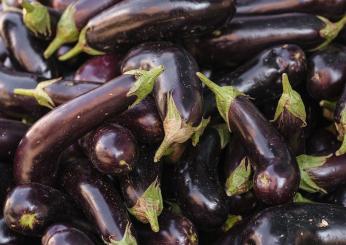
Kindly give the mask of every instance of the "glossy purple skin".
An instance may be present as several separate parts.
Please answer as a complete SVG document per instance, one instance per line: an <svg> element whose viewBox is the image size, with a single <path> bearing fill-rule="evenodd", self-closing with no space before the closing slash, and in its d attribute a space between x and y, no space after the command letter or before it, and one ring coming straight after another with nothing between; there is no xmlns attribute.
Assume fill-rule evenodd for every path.
<svg viewBox="0 0 346 245"><path fill-rule="evenodd" d="M346 79L346 47L339 45L336 44L328 46L326 49L313 53L308 59L308 64L309 66L308 70L307 89L309 93L314 99L319 100L333 100L337 99L340 95L344 87Z"/></svg>
<svg viewBox="0 0 346 245"><path fill-rule="evenodd" d="M232 131L239 136L255 170L253 179L253 183L256 196L262 201L268 204L278 204L287 202L292 199L299 186L300 176L298 166L294 156L293 157L282 137L277 131L272 124L268 121L264 117L247 97L242 96L238 96L232 102L228 112L229 124Z"/></svg>
<svg viewBox="0 0 346 245"><path fill-rule="evenodd" d="M136 141L133 135L128 129L116 124L108 124L100 127L88 134L82 139L83 143L81 145L96 169L105 174L124 174L132 171L136 163L138 156L138 149Z"/></svg>
<svg viewBox="0 0 346 245"><path fill-rule="evenodd" d="M172 245L198 245L198 240L197 231L195 227L191 221L185 217L181 215L174 214L169 212L164 212L159 216L159 221L160 231L156 233L152 231L149 227L144 225L140 225L136 226L140 244L147 245L155 245L159 244Z"/></svg>
<svg viewBox="0 0 346 245"><path fill-rule="evenodd" d="M311 136L307 141L307 154L312 155L327 155L333 153L339 148L341 143L338 141L336 136L330 132L324 129L317 129Z"/></svg>
<svg viewBox="0 0 346 245"><path fill-rule="evenodd" d="M203 38L187 41L188 50L192 52L197 58L201 62L214 66L233 66L238 65L248 60L261 51L275 45L291 43L296 44L306 49L316 48L326 40L320 34L320 30L324 28L325 24L316 16L308 14L290 13L291 14L243 17L238 17L227 23L217 31L214 31L212 35Z"/></svg>
<svg viewBox="0 0 346 245"><path fill-rule="evenodd" d="M74 162L67 163L61 174L61 179L60 183L64 189L82 209L84 213L89 220L94 225L102 239L106 242L110 242L110 238L118 241L122 239L127 225L130 224L130 221L120 196L112 183L107 178L91 167L91 163L83 159L79 159Z"/></svg>
<svg viewBox="0 0 346 245"><path fill-rule="evenodd" d="M127 93L136 81L135 77L131 75L124 75L110 81L103 85L56 108L37 121L30 129L22 140L17 149L14 162L14 176L16 183L25 183L36 182L50 185L54 183L58 167L58 160L59 156L68 146L72 144L79 138L99 125L110 116L118 114L126 110L135 100L136 96L127 97Z"/></svg>
<svg viewBox="0 0 346 245"><path fill-rule="evenodd" d="M51 226L45 231L45 232L42 237L41 242L42 245L95 245L95 243L82 231L75 227L71 225L63 224L55 224Z"/></svg>
<svg viewBox="0 0 346 245"><path fill-rule="evenodd" d="M193 57L183 49L168 42L156 42L152 43L145 43L134 48L127 54L122 63L121 71L124 72L135 69L143 69L147 70L153 67L161 65L165 66L165 72L160 75L155 85L153 94L156 101L156 105L162 119L166 118L167 97L169 93L171 93L176 106L182 119L186 122L196 126L199 124L202 118L203 108L203 99L201 82L200 82L195 74L198 70L197 64Z"/></svg>
<svg viewBox="0 0 346 245"><path fill-rule="evenodd" d="M52 223L64 220L72 219L77 216L74 212L74 208L71 203L65 195L59 191L50 187L35 183L32 184L20 185L11 190L7 197L4 208L4 218L7 225L13 230L19 233L30 236L42 236L46 228ZM34 214L37 222L33 222L32 227L21 225L20 220L23 215L28 213Z"/></svg>
<svg viewBox="0 0 346 245"><path fill-rule="evenodd" d="M329 17L336 18L343 15L346 11L346 0L310 0L306 1L298 0L237 0L237 15L256 15L271 14L288 13L297 12L310 13L323 16Z"/></svg>
<svg viewBox="0 0 346 245"><path fill-rule="evenodd" d="M83 65L79 67L74 76L74 80L85 81L91 81L100 83L104 83L110 80L119 75L120 75L119 58L116 54L107 54L105 55L93 57L86 61Z"/></svg>
<svg viewBox="0 0 346 245"><path fill-rule="evenodd" d="M153 144L158 143L162 141L164 136L163 124L161 120L160 116L157 110L154 99L151 97L147 97L140 103L135 106L130 108L121 114L111 119L111 121L115 120L114 121L130 129L135 136L138 141L145 144Z"/></svg>

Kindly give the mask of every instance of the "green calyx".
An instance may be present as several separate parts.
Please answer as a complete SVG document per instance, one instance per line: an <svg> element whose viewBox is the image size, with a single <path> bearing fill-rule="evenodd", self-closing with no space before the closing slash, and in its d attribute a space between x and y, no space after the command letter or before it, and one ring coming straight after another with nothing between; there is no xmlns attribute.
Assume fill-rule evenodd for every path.
<svg viewBox="0 0 346 245"><path fill-rule="evenodd" d="M23 17L24 23L36 36L41 35L46 37L51 35L51 24L50 15L47 7L38 2L33 2L31 3L27 0L22 0L23 12Z"/></svg>
<svg viewBox="0 0 346 245"><path fill-rule="evenodd" d="M17 88L19 89L14 89L14 94L18 95L27 96L35 98L38 104L47 108L52 109L56 106L55 105L53 101L44 89L50 85L60 80L61 80L61 78L57 78L57 79L48 80L43 82L40 82L35 89L23 89Z"/></svg>
<svg viewBox="0 0 346 245"><path fill-rule="evenodd" d="M158 216L160 215L163 209L163 202L160 185L157 177L154 182L149 186L133 207L128 209L130 213L134 216L140 221L144 223L150 223L151 228L154 232L158 232L159 230Z"/></svg>
<svg viewBox="0 0 346 245"><path fill-rule="evenodd" d="M79 36L78 42L73 48L63 55L59 57L60 62L61 61L65 61L72 58L76 56L82 52L84 52L93 56L106 54L103 52L92 48L88 45L86 37L87 27L84 27L81 32Z"/></svg>
<svg viewBox="0 0 346 245"><path fill-rule="evenodd" d="M33 213L25 213L20 217L19 222L20 226L26 229L34 230L34 225L38 222L36 217L37 215Z"/></svg>
<svg viewBox="0 0 346 245"><path fill-rule="evenodd" d="M279 100L273 121L277 121L280 117L284 111L286 111L293 115L296 118L300 119L302 123L301 127L305 127L307 125L306 122L306 113L304 104L300 95L294 90L292 88L289 81L288 77L286 73L285 72L282 76L283 93Z"/></svg>
<svg viewBox="0 0 346 245"><path fill-rule="evenodd" d="M206 119L202 118L201 122L198 126L193 128L194 131L191 137L193 147L194 146L196 146L199 142L200 137L202 136L205 130L211 119L210 117Z"/></svg>
<svg viewBox="0 0 346 245"><path fill-rule="evenodd" d="M127 94L128 97L136 95L135 96L137 97L136 101L129 107L132 107L136 105L142 101L147 95L151 93L153 89L157 79L164 71L164 67L161 65L162 66L155 67L148 71L142 70L133 70L123 73L129 75L133 75L135 76L137 80L133 86Z"/></svg>
<svg viewBox="0 0 346 245"><path fill-rule="evenodd" d="M299 193L296 193L296 194L293 199L293 202L296 203L316 203L311 200L304 197Z"/></svg>
<svg viewBox="0 0 346 245"><path fill-rule="evenodd" d="M234 227L234 225L238 223L238 222L242 220L242 217L238 215L228 215L228 217L224 224L223 223L222 230L225 232L229 231L230 229Z"/></svg>
<svg viewBox="0 0 346 245"><path fill-rule="evenodd" d="M129 222L126 227L125 232L123 236L122 240L116 240L113 238L108 238L107 240L103 238L102 238L104 243L107 245L137 245L137 243L136 239L132 233L131 230L131 225ZM107 241L108 240L110 241Z"/></svg>
<svg viewBox="0 0 346 245"><path fill-rule="evenodd" d="M210 80L203 74L199 72L196 74L202 82L204 84L215 94L216 102L218 110L220 114L227 124L229 128L229 125L228 112L231 105L233 101L236 97L244 95L244 94L239 91L235 88L231 86L225 86L223 87L219 86Z"/></svg>
<svg viewBox="0 0 346 245"><path fill-rule="evenodd" d="M340 147L336 152L336 156L338 156L342 155L346 153L346 107L342 110L341 115L340 122L335 124L336 126L336 128L339 134L339 136L342 140L342 143Z"/></svg>
<svg viewBox="0 0 346 245"><path fill-rule="evenodd" d="M312 50L312 51L324 49L326 47L335 39L346 24L346 15L345 15L337 22L333 23L329 20L324 17L320 16L318 18L322 20L325 24L325 26L324 28L320 30L320 36L326 40L320 45L316 48Z"/></svg>
<svg viewBox="0 0 346 245"><path fill-rule="evenodd" d="M229 196L239 195L248 192L252 187L251 173L252 171L250 164L250 162L247 157L244 157L241 161L241 162L237 167L227 179L225 185L226 194Z"/></svg>
<svg viewBox="0 0 346 245"><path fill-rule="evenodd" d="M48 47L45 51L44 53L44 57L47 58L51 57L56 50L66 43L70 43L74 42L78 40L79 32L78 28L77 28L75 23L74 18L75 9L74 4L70 4L66 9L62 15L58 23L57 28L57 32L55 37Z"/></svg>
<svg viewBox="0 0 346 245"><path fill-rule="evenodd" d="M301 178L300 187L301 189L311 193L319 192L324 193L328 193L324 189L318 186L314 181L309 174L310 169L319 167L326 163L326 162L331 155L325 156L315 156L305 155L301 155L296 158L299 167Z"/></svg>
<svg viewBox="0 0 346 245"><path fill-rule="evenodd" d="M230 133L227 125L225 124L219 124L211 126L216 129L219 135L220 139L221 149L224 149L229 142L230 140Z"/></svg>

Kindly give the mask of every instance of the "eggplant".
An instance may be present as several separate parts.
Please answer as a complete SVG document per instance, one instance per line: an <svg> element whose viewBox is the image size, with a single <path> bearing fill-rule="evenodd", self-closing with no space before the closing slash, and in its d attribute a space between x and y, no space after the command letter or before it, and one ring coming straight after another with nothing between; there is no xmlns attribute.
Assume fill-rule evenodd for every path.
<svg viewBox="0 0 346 245"><path fill-rule="evenodd" d="M159 161L163 155L172 155L172 145L177 144L181 144L187 141L192 137L194 146L198 141L199 136L203 131L208 121L203 119L203 100L202 87L195 74L198 70L196 62L192 56L183 49L167 42L157 42L153 43L145 43L134 48L127 54L122 63L122 72L126 72L133 69L149 69L158 65L162 65L167 68L166 72L159 77L155 86L153 95L155 99L157 108L163 122L165 136L155 155L155 162Z"/></svg>
<svg viewBox="0 0 346 245"><path fill-rule="evenodd" d="M138 233L138 239L140 244L147 245L165 244L166 245L198 245L198 234L196 229L193 223L188 219L183 216L166 211L161 214L159 218L160 231L156 233L149 229L143 225L139 225L135 227Z"/></svg>
<svg viewBox="0 0 346 245"><path fill-rule="evenodd" d="M254 16L238 17L226 23L225 25L208 36L199 39L187 40L188 49L199 60L204 63L214 65L219 67L224 66L234 66L246 61L264 49L276 45L289 43L298 45L305 49L322 49L335 39L345 24L346 22L346 15L340 21L333 23L326 19L309 14L295 13L288 14L274 15Z"/></svg>
<svg viewBox="0 0 346 245"><path fill-rule="evenodd" d="M308 70L307 89L309 93L314 99L319 100L333 100L337 99L340 95L344 87L346 78L346 47L341 45L333 44L322 50L314 52L308 59L308 64L309 68Z"/></svg>
<svg viewBox="0 0 346 245"><path fill-rule="evenodd" d="M178 203L182 210L184 215L192 221L199 229L206 230L212 230L222 225L227 218L228 210L227 201L225 193L218 177L217 169L221 152L221 140L218 131L210 128L206 130L197 146L188 148L174 171L174 187Z"/></svg>
<svg viewBox="0 0 346 245"><path fill-rule="evenodd" d="M132 172L131 172L126 175L119 177L119 181L127 209L135 218L143 223L149 223L153 232L157 232L160 230L158 220L158 218L163 209L163 201L160 184L161 175L160 170L160 165L153 162L154 151L148 147L141 147L138 161Z"/></svg>
<svg viewBox="0 0 346 245"><path fill-rule="evenodd" d="M67 224L54 224L47 229L42 237L41 242L42 245L95 245L95 244L84 232L77 228L71 225Z"/></svg>
<svg viewBox="0 0 346 245"><path fill-rule="evenodd" d="M3 160L9 160L11 161L14 155L16 149L20 141L25 134L29 127L29 126L21 122L13 120L0 118L0 159Z"/></svg>
<svg viewBox="0 0 346 245"><path fill-rule="evenodd" d="M262 201L267 204L278 204L290 201L299 187L300 177L299 169L296 161L282 137L270 122L268 122L250 100L242 93L232 86L221 87L212 82L201 73L196 74L206 86L215 94L218 108L221 115L226 122L230 130L240 137L241 141L254 168L253 185L256 196Z"/></svg>
<svg viewBox="0 0 346 245"><path fill-rule="evenodd" d="M246 220L240 220L242 221L236 223L233 227L223 234L220 237L217 241L212 244L214 245L235 245L240 244L241 238L240 234L243 231L247 224L248 220L249 219L244 219Z"/></svg>
<svg viewBox="0 0 346 245"><path fill-rule="evenodd" d="M10 229L21 234L31 236L42 236L46 228L50 225L55 222L72 219L78 216L70 200L61 192L53 188L36 183L30 183L32 184L19 185L14 188L7 196L4 208L4 220Z"/></svg>
<svg viewBox="0 0 346 245"><path fill-rule="evenodd" d="M214 30L224 23L228 19L232 17L235 11L234 0L209 0L195 1L173 0L151 0L147 1L125 0L114 5L91 19L82 31L78 43L71 52L61 57L60 60L65 60L70 58L83 51L90 54L113 51L127 46L149 41L167 40L177 37L189 37L204 34Z"/></svg>
<svg viewBox="0 0 346 245"><path fill-rule="evenodd" d="M228 198L229 207L230 211L233 215L243 215L247 216L252 214L259 205L259 202L253 190L251 190L247 192L239 195L234 195Z"/></svg>
<svg viewBox="0 0 346 245"><path fill-rule="evenodd" d="M6 47L5 46L3 39L0 36L0 62L3 63L5 62L6 58L8 58L8 52Z"/></svg>
<svg viewBox="0 0 346 245"><path fill-rule="evenodd" d="M80 140L80 145L96 169L102 173L107 174L126 174L133 170L138 158L138 150L137 143L133 135L128 129L116 124L108 124L101 126L89 133Z"/></svg>
<svg viewBox="0 0 346 245"><path fill-rule="evenodd" d="M346 11L346 0L333 0L329 1L321 0L311 0L307 1L291 0L237 0L237 15L256 15L273 14L286 13L297 12L310 13L327 17L333 18L342 16Z"/></svg>
<svg viewBox="0 0 346 245"><path fill-rule="evenodd" d="M44 56L48 59L61 45L68 43L72 43L77 41L81 31L90 19L99 13L113 5L115 5L121 0L101 0L97 1L89 0L81 0L77 1L74 1L66 8L61 17L57 25L56 36L45 51Z"/></svg>
<svg viewBox="0 0 346 245"><path fill-rule="evenodd" d="M346 239L345 226L345 208L327 204L288 204L267 209L254 216L245 227L245 229L237 236L241 236L240 242L235 244L252 244L256 245L263 244L290 244L294 245L313 244L322 244L326 245L337 244L344 244Z"/></svg>
<svg viewBox="0 0 346 245"><path fill-rule="evenodd" d="M101 83L104 83L110 80L119 75L120 75L119 58L116 54L107 54L106 55L94 57L86 61L83 65L79 67L74 76L73 80L84 81L89 81Z"/></svg>
<svg viewBox="0 0 346 245"><path fill-rule="evenodd" d="M340 146L340 142L339 142L334 134L326 130L327 129L320 128L315 131L310 137L307 141L307 154L312 155L326 155L334 153Z"/></svg>
<svg viewBox="0 0 346 245"><path fill-rule="evenodd" d="M150 93L158 76L163 72L163 67L160 66L136 76L132 75L123 75L114 79L103 85L83 95L73 99L45 115L34 124L23 138L16 151L14 163L14 174L16 183L25 183L36 182L50 185L54 183L58 166L58 160L60 153L79 138L100 124L109 117L120 113L126 110L128 106L138 103Z"/></svg>
<svg viewBox="0 0 346 245"><path fill-rule="evenodd" d="M110 181L95 170L87 160L83 159L78 159L72 162L67 162L61 172L60 177L60 183L64 189L81 208L84 213L89 220L94 225L105 244L126 244L133 245L137 244L133 228L119 194Z"/></svg>
<svg viewBox="0 0 346 245"><path fill-rule="evenodd" d="M328 203L339 205L345 207L346 207L346 190L345 185L340 185L336 190L329 195L328 195L326 199Z"/></svg>
<svg viewBox="0 0 346 245"><path fill-rule="evenodd" d="M50 79L57 74L53 66L51 61L45 60L42 54L43 51L41 43L34 39L26 28L22 20L22 15L18 13L14 12L0 12L0 34L8 51L13 62L16 63L17 62L25 71L37 74L42 77Z"/></svg>

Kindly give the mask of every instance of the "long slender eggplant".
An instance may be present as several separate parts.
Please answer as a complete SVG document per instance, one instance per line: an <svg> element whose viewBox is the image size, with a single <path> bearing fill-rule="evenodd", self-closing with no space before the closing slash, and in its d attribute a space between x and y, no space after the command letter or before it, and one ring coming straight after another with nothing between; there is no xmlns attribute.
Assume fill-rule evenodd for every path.
<svg viewBox="0 0 346 245"><path fill-rule="evenodd" d="M50 44L44 53L44 57L48 58L61 46L66 43L71 43L77 41L79 36L80 32L91 18L100 13L111 6L116 5L121 0L101 0L97 1L89 0L80 0L73 2L66 8L59 21L57 27L57 31L56 35L54 39Z"/></svg>
<svg viewBox="0 0 346 245"><path fill-rule="evenodd" d="M81 208L91 223L95 224L98 232L105 244L111 245L116 244L124 244L133 245L137 244L133 228L122 202L120 195L109 180L96 171L87 160L79 159L73 162L69 162L65 164L63 171L61 171L61 180L60 182L63 187Z"/></svg>
<svg viewBox="0 0 346 245"><path fill-rule="evenodd" d="M254 189L257 197L262 201L268 204L275 204L284 203L292 199L299 186L300 178L299 169L296 161L289 150L282 137L273 126L264 117L254 105L247 97L232 86L221 87L212 82L202 74L198 73L197 75L208 88L215 94L218 108L221 115L227 123L229 129L241 138L241 140L255 170L253 180Z"/></svg>
<svg viewBox="0 0 346 245"><path fill-rule="evenodd" d="M154 96L158 110L162 119L165 136L160 146L155 155L155 161L159 161L161 157L172 153L172 145L184 143L192 137L197 138L193 144L198 143L198 138L205 126L205 120L202 120L203 110L203 102L202 87L195 74L198 69L196 62L191 55L181 48L167 42L157 42L155 43L146 43L138 46L131 50L124 59L122 65L122 72L140 68L143 69L149 69L154 66L163 65L166 67L166 72L159 77L154 89Z"/></svg>
<svg viewBox="0 0 346 245"><path fill-rule="evenodd" d="M335 44L331 45L325 49L317 51L311 55L308 59L308 70L307 89L309 93L314 99L319 100L333 100L337 99L340 95L344 87L346 79L346 47L339 45Z"/></svg>
<svg viewBox="0 0 346 245"><path fill-rule="evenodd" d="M340 142L339 142L334 134L326 130L327 129L320 128L315 131L310 137L307 141L307 154L312 155L326 155L334 153L340 146Z"/></svg>
<svg viewBox="0 0 346 245"><path fill-rule="evenodd" d="M3 160L11 160L13 157L16 149L21 139L22 139L29 127L25 124L18 121L7 119L0 118L0 159Z"/></svg>
<svg viewBox="0 0 346 245"><path fill-rule="evenodd" d="M126 46L141 43L147 41L168 40L175 37L190 37L210 32L224 23L227 19L232 17L235 11L234 0L209 0L195 1L173 0L150 0L146 1L124 0L91 19L82 31L78 43L72 51L59 59L64 60L70 58L82 51L92 54L102 52L108 52Z"/></svg>
<svg viewBox="0 0 346 245"><path fill-rule="evenodd" d="M126 205L130 213L143 223L149 223L153 232L158 232L160 228L159 227L158 218L163 209L163 201L161 193L160 181L161 177L160 169L160 165L153 163L154 151L148 147L142 147L139 156L139 160L132 172L127 175L119 177L120 185Z"/></svg>
<svg viewBox="0 0 346 245"><path fill-rule="evenodd" d="M0 34L3 40L5 45L14 61L18 63L23 69L29 72L37 74L48 79L49 79L56 75L56 71L50 61L45 60L42 54L43 51L41 43L34 39L26 28L22 20L22 15L18 13L12 12L0 12Z"/></svg>
<svg viewBox="0 0 346 245"><path fill-rule="evenodd" d="M44 116L33 125L22 140L17 149L14 162L14 175L17 183L26 183L35 182L49 184L54 183L58 166L58 158L61 152L78 139L113 115L119 114L124 111L130 106L139 102L149 94L153 88L157 77L163 72L163 67L161 66L148 71L142 71L141 75L123 75L110 81L107 83L60 106Z"/></svg>
<svg viewBox="0 0 346 245"><path fill-rule="evenodd" d="M82 231L74 226L67 224L62 224L55 224L49 227L48 228L43 235L41 240L41 244L44 245L95 245L95 243Z"/></svg>
<svg viewBox="0 0 346 245"><path fill-rule="evenodd" d="M137 143L133 135L128 129L116 124L106 124L108 125L103 125L89 133L80 140L80 145L96 169L105 174L126 174L133 170L138 158L138 150Z"/></svg>
<svg viewBox="0 0 346 245"><path fill-rule="evenodd" d="M170 212L164 211L159 218L160 231L156 233L152 232L149 228L143 225L136 226L138 237L140 244L147 245L155 245L159 244L172 245L198 245L198 234L196 229L194 225L190 220L185 217L181 215L174 214Z"/></svg>
<svg viewBox="0 0 346 245"><path fill-rule="evenodd" d="M37 245L40 243L34 238L24 236L13 231L8 227L3 218L1 218L0 221L0 244L3 245L20 245L37 244Z"/></svg>
<svg viewBox="0 0 346 245"><path fill-rule="evenodd" d="M221 28L209 36L200 39L188 40L189 50L202 62L219 66L231 66L238 65L252 57L264 49L275 45L289 43L296 44L305 49L321 49L326 46L339 35L338 34L346 23L346 16L336 23L332 23L326 19L309 14L293 13L288 14L259 16L238 17L227 23Z"/></svg>
<svg viewBox="0 0 346 245"><path fill-rule="evenodd" d="M307 1L295 0L237 0L237 15L258 15L271 14L288 13L297 12L310 13L327 17L333 18L342 16L346 11L346 0L331 0L327 1L323 0L311 0Z"/></svg>
<svg viewBox="0 0 346 245"><path fill-rule="evenodd" d="M189 146L174 173L175 177L174 186L176 193L178 204L182 209L184 214L199 228L205 230L211 230L223 224L227 217L228 211L227 201L225 193L218 177L217 171L219 160L219 156L221 152L221 140L219 134L216 129L207 129L203 135L199 144L195 147Z"/></svg>
<svg viewBox="0 0 346 245"><path fill-rule="evenodd" d="M19 233L30 236L41 236L49 225L55 222L72 219L77 216L77 214L71 202L64 194L57 190L50 187L35 183L32 184L18 185L8 194L4 208L4 218L7 225L13 230Z"/></svg>

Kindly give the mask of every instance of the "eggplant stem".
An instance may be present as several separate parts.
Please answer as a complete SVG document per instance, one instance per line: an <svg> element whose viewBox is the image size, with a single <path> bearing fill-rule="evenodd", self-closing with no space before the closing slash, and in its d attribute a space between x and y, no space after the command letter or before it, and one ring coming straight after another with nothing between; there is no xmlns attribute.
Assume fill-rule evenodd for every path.
<svg viewBox="0 0 346 245"><path fill-rule="evenodd" d="M71 49L67 52L61 56L58 57L59 61L65 61L74 57L83 52L83 50L78 44L76 45Z"/></svg>
<svg viewBox="0 0 346 245"><path fill-rule="evenodd" d="M107 245L137 245L137 243L136 239L133 235L131 229L131 225L129 222L126 227L125 232L123 235L122 240L116 240L112 238L105 240L107 239L102 238L103 242Z"/></svg>
<svg viewBox="0 0 346 245"><path fill-rule="evenodd" d="M56 36L44 52L44 56L46 59L50 58L57 49L65 43L63 39L58 36Z"/></svg>
<svg viewBox="0 0 346 245"><path fill-rule="evenodd" d="M34 11L34 6L27 0L22 0L22 4L21 4L24 9L29 13L33 11Z"/></svg>
<svg viewBox="0 0 346 245"><path fill-rule="evenodd" d="M346 134L342 136L344 137L343 138L342 143L340 147L336 152L335 155L338 156L342 155L346 153Z"/></svg>
<svg viewBox="0 0 346 245"><path fill-rule="evenodd" d="M51 24L50 15L48 10L47 7L38 2L31 3L26 0L24 0L22 4L24 8L23 11L23 19L24 23L35 35L40 34L44 36L49 36L51 33Z"/></svg>

